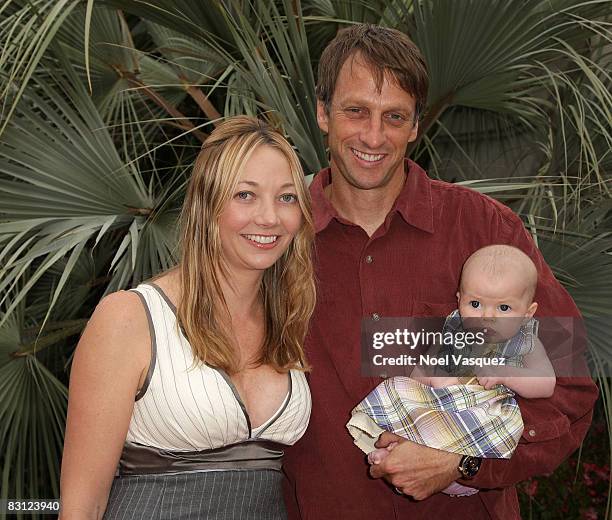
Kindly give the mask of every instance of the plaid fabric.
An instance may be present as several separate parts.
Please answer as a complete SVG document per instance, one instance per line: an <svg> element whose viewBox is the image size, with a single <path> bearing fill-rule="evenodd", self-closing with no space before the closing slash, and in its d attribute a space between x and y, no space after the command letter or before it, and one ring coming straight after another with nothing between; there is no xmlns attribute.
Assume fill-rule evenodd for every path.
<svg viewBox="0 0 612 520"><path fill-rule="evenodd" d="M519 408L512 391L501 385L487 391L481 385L456 385L440 388L433 388L406 377L393 377L381 382L352 412L352 416L347 426L357 445L365 452L371 451L379 434L386 430L420 444L450 452L487 458L510 458L523 432L523 423Z"/></svg>
<svg viewBox="0 0 612 520"><path fill-rule="evenodd" d="M516 335L504 342L486 345L483 353L472 353L472 345L466 345L460 352L465 356L472 356L501 357L506 358L506 366L523 367L523 357L534 350L534 342L537 337L538 323L536 319L532 318L520 327ZM463 325L461 317L458 310L454 310L446 319L443 329L443 333L449 332L453 333L463 332ZM440 350L440 354L457 354L452 345L445 345ZM453 371L455 367L449 366L445 367L447 371Z"/></svg>

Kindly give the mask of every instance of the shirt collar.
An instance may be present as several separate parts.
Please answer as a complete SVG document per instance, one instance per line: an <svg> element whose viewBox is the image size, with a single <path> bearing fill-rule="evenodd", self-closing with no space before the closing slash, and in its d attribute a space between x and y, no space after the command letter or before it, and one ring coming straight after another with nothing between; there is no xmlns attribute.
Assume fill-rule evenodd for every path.
<svg viewBox="0 0 612 520"><path fill-rule="evenodd" d="M430 180L424 170L411 160L405 159L405 165L406 181L390 212L398 211L407 223L428 233L434 233L433 216L433 206L431 192ZM316 234L327 227L332 219L343 221L324 193L325 187L331 183L331 171L329 167L320 171L314 178L310 186L310 191L312 198L315 229Z"/></svg>

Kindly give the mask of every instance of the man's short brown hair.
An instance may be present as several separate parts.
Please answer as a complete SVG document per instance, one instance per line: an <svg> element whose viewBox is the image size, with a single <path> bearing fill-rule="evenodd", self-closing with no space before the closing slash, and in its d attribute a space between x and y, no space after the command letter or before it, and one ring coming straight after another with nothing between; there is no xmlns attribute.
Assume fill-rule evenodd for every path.
<svg viewBox="0 0 612 520"><path fill-rule="evenodd" d="M407 35L397 30L369 24L358 24L343 30L330 42L322 53L318 69L318 78L316 90L317 98L324 103L327 112L329 109L339 72L346 60L358 54L371 69L374 74L377 88L381 89L386 74L390 74L399 86L415 98L416 102L415 120L422 114L426 104L429 81L426 64L420 51Z"/></svg>

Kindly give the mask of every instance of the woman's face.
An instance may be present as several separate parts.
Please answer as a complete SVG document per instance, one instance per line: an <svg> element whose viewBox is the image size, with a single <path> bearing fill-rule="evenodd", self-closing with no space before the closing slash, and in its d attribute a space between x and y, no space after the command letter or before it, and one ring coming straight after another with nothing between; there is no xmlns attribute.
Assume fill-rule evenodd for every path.
<svg viewBox="0 0 612 520"><path fill-rule="evenodd" d="M219 231L224 259L231 271L254 270L262 271L273 265L285 251L301 227L302 221L302 214L297 197L297 191L292 178L289 163L280 151L270 146L262 145L255 149L246 163L233 194L220 216L219 223Z"/></svg>

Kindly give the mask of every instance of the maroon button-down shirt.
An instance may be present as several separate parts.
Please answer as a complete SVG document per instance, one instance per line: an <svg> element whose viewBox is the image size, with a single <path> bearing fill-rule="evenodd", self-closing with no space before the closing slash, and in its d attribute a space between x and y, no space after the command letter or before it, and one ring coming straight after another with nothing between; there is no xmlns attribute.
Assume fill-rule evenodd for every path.
<svg viewBox="0 0 612 520"><path fill-rule="evenodd" d="M503 243L519 247L533 259L539 271L539 283L535 298L539 305L538 316L578 316L576 305L554 277L520 220L511 210L494 200L467 188L429 179L423 170L413 162L407 160L405 185L383 225L369 238L364 230L339 216L324 194L324 189L331 181L330 170L324 170L315 177L310 189L313 200L316 233L315 261L318 284L317 304L306 343L307 356L312 367L309 379L313 402L310 424L303 439L286 452L284 467L287 477L285 493L291 520L375 520L435 518L462 519L498 518L504 520L520 518L514 484L531 476L552 472L560 462L578 447L590 425L597 389L590 378L558 379L554 396L548 399L518 399L525 424L525 432L511 460L484 460L477 477L465 484L482 489L471 497L452 497L439 493L419 503L394 493L384 480L369 479L366 458L355 445L345 426L354 407L380 382L380 378L362 377L360 362L360 326L362 317L444 316L457 307L456 294L462 265L470 254L485 245Z"/></svg>

